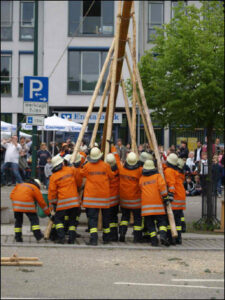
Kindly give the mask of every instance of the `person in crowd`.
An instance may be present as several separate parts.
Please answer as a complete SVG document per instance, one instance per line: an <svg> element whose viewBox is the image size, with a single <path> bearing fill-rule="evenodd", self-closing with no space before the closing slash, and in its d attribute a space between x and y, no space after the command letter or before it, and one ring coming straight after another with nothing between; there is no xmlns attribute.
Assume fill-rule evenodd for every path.
<svg viewBox="0 0 225 300"><path fill-rule="evenodd" d="M141 205L141 193L139 185L139 180L142 174L142 168L139 163L138 157L133 151L128 154L124 165L121 163L120 158L114 146L110 147L112 152L115 156L120 177L120 205L122 213L119 229L119 235L120 233L119 242L125 242L125 237L127 232L130 215L131 211L134 217L133 236L134 234L133 242L135 243L142 242L142 228Z"/></svg>
<svg viewBox="0 0 225 300"><path fill-rule="evenodd" d="M143 151L144 153L144 148L142 144L141 143L138 147L138 152L139 156Z"/></svg>
<svg viewBox="0 0 225 300"><path fill-rule="evenodd" d="M120 199L119 194L120 180L119 176L119 172L114 154L110 153L106 156L106 161L110 166L113 173L113 177L110 181L110 224L109 222L110 230L110 241L118 241L118 222L119 202Z"/></svg>
<svg viewBox="0 0 225 300"><path fill-rule="evenodd" d="M192 151L190 151L188 156L189 156L186 161L186 164L189 168L191 173L194 173L196 170L196 165L194 159L194 152Z"/></svg>
<svg viewBox="0 0 225 300"><path fill-rule="evenodd" d="M221 151L220 149L220 155L219 153L218 159L219 163L222 168L222 176L221 185L224 185L225 169L224 168L224 147L220 147Z"/></svg>
<svg viewBox="0 0 225 300"><path fill-rule="evenodd" d="M126 150L127 154L131 152L131 144L129 142L126 146Z"/></svg>
<svg viewBox="0 0 225 300"><path fill-rule="evenodd" d="M78 213L80 205L78 192L81 187L82 181L81 177L78 171L73 167L66 167L63 163L63 158L59 155L57 155L52 158L52 173L53 173L50 177L48 192L48 198L50 205L51 210L55 206L55 210L56 210L54 223L56 231L57 236L56 243L64 244L65 240L64 219L65 215L69 215L69 229L68 233L69 237L68 242L70 244L74 244L76 236L75 229L76 217Z"/></svg>
<svg viewBox="0 0 225 300"><path fill-rule="evenodd" d="M26 158L27 160L29 153L30 149L32 145L32 141L27 140L29 141L27 142L25 138L26 137L20 137L20 144L23 151L25 152L24 155Z"/></svg>
<svg viewBox="0 0 225 300"><path fill-rule="evenodd" d="M84 140L81 142L80 149L81 152L86 152L86 151L88 148Z"/></svg>
<svg viewBox="0 0 225 300"><path fill-rule="evenodd" d="M19 158L19 170L21 174L21 177L24 179L22 180L28 179L28 176L27 171L29 168L27 161L26 150L21 150Z"/></svg>
<svg viewBox="0 0 225 300"><path fill-rule="evenodd" d="M70 138L69 137L66 141L66 143L68 146L68 154L72 154L73 152L74 145L73 144Z"/></svg>
<svg viewBox="0 0 225 300"><path fill-rule="evenodd" d="M207 136L205 136L205 141L202 147L202 152L206 152L207 154Z"/></svg>
<svg viewBox="0 0 225 300"><path fill-rule="evenodd" d="M5 148L1 146L0 150L1 164L1 186L2 186L6 185L6 181L7 177L6 177L4 172L3 174L3 168L5 156L6 149Z"/></svg>
<svg viewBox="0 0 225 300"><path fill-rule="evenodd" d="M172 144L169 149L169 152L172 153L176 153L176 148L174 144Z"/></svg>
<svg viewBox="0 0 225 300"><path fill-rule="evenodd" d="M198 168L201 158L202 150L202 146L201 141L197 141L197 147L194 152L194 161L197 168Z"/></svg>
<svg viewBox="0 0 225 300"><path fill-rule="evenodd" d="M124 163L126 159L126 148L122 143L122 139L118 138L120 139L117 139L116 150L119 156L121 161L123 162L121 163Z"/></svg>
<svg viewBox="0 0 225 300"><path fill-rule="evenodd" d="M206 184L206 177L208 174L208 165L207 152L202 152L202 157L200 161L199 168L198 172L200 176L200 180L202 188L205 188Z"/></svg>
<svg viewBox="0 0 225 300"><path fill-rule="evenodd" d="M47 162L44 168L44 171L46 179L46 189L48 189L50 177L52 174L52 166L51 159L53 158L49 157L47 158Z"/></svg>
<svg viewBox="0 0 225 300"><path fill-rule="evenodd" d="M185 180L184 185L187 197L188 196L194 196L195 190L195 184L193 180L192 182L192 178L190 175L186 177L186 182Z"/></svg>
<svg viewBox="0 0 225 300"><path fill-rule="evenodd" d="M39 175L39 179L44 186L46 186L46 179L44 169L47 162L47 158L50 157L51 157L51 155L47 149L46 143L41 143L40 148L37 153L38 165Z"/></svg>
<svg viewBox="0 0 225 300"><path fill-rule="evenodd" d="M219 164L218 157L219 156L215 155L213 157L212 173L212 177L214 182L214 186L215 192L220 199L222 196L222 188L221 186L222 182L223 170L221 165Z"/></svg>
<svg viewBox="0 0 225 300"><path fill-rule="evenodd" d="M29 219L33 233L33 234L37 241L40 241L44 236L40 229L39 223L39 219L37 213L36 207L36 203L38 203L48 217L51 218L51 214L49 209L46 204L40 191L41 184L38 179L30 179L23 183L16 185L10 194L10 198L12 202L13 212L14 210L15 226L14 230L15 232L15 238L16 242L23 242L22 234L23 216L24 212Z"/></svg>
<svg viewBox="0 0 225 300"><path fill-rule="evenodd" d="M167 200L167 192L165 180L163 178L158 172L152 160L146 160L143 167L142 174L140 178L139 183L141 191L141 214L145 219L147 230L150 234L150 239L152 246L158 246L159 240L158 242L156 227L155 223L156 221L159 232L160 237L160 241L162 245L169 246L169 243L167 239L167 221L166 214L164 206L163 201Z"/></svg>
<svg viewBox="0 0 225 300"><path fill-rule="evenodd" d="M216 137L215 142L213 145L213 155L219 155L220 151L220 140L221 139L217 138Z"/></svg>
<svg viewBox="0 0 225 300"><path fill-rule="evenodd" d="M198 175L196 175L195 178L194 183L195 181L195 188L193 192L193 196L201 195L202 193L202 189L200 180L200 176Z"/></svg>
<svg viewBox="0 0 225 300"><path fill-rule="evenodd" d="M49 153L50 151L51 155L55 156L56 155L59 153L59 148L57 143L53 141L51 143L50 141L49 149Z"/></svg>
<svg viewBox="0 0 225 300"><path fill-rule="evenodd" d="M98 243L98 230L97 228L99 211L100 207L102 209L103 225L103 243L107 245L110 241L110 229L109 225L110 221L110 199L110 181L114 176L111 170L110 166L101 159L103 154L98 147L93 147L90 152L90 155L86 158L88 159L88 163L84 165L80 172L81 176L86 179L84 190L83 203L83 207L88 208L88 220L90 228L90 241L86 244L96 246Z"/></svg>
<svg viewBox="0 0 225 300"><path fill-rule="evenodd" d="M2 140L1 145L3 147L6 149L4 163L2 167L3 177L5 173L5 171L7 168L11 168L14 175L17 183L22 183L23 181L19 171L19 156L20 152L22 149L21 145L18 142L18 138L15 134L12 138L7 141L8 140Z"/></svg>
<svg viewBox="0 0 225 300"><path fill-rule="evenodd" d="M185 141L181 141L181 144L179 149L178 150L178 156L181 158L186 158L187 160L189 152L189 151L187 147L187 142Z"/></svg>

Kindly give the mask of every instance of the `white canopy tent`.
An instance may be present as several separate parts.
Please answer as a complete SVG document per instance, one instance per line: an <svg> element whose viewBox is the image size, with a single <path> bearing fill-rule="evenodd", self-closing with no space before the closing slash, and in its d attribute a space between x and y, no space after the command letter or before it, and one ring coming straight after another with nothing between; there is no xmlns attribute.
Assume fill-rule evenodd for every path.
<svg viewBox="0 0 225 300"><path fill-rule="evenodd" d="M14 134L16 134L17 126L13 124L7 123L8 122L1 121L1 139L8 138L9 138ZM20 131L19 134L20 137L30 138L33 136Z"/></svg>
<svg viewBox="0 0 225 300"><path fill-rule="evenodd" d="M18 126L2 121L1 122L1 131L5 132L9 132L16 131L17 127Z"/></svg>

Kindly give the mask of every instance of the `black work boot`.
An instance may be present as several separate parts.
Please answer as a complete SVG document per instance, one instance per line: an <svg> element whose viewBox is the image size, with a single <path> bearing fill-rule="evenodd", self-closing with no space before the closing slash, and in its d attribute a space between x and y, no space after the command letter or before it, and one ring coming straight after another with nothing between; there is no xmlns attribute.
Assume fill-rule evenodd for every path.
<svg viewBox="0 0 225 300"><path fill-rule="evenodd" d="M96 245L98 245L98 241L96 239L94 240L95 239L90 239L87 243L86 241L86 245L98 246Z"/></svg>
<svg viewBox="0 0 225 300"><path fill-rule="evenodd" d="M167 247L170 246L170 243L166 237L161 237L160 240L161 244L167 246Z"/></svg>
<svg viewBox="0 0 225 300"><path fill-rule="evenodd" d="M35 236L38 243L42 238L43 240L44 236L42 232L40 230L40 234L39 232L38 236Z"/></svg>
<svg viewBox="0 0 225 300"><path fill-rule="evenodd" d="M178 236L175 241L177 242L175 243L181 245L182 243L181 231L180 233L178 230Z"/></svg>
<svg viewBox="0 0 225 300"><path fill-rule="evenodd" d="M133 243L142 243L143 242L142 235L142 231L134 231L134 234Z"/></svg>
<svg viewBox="0 0 225 300"><path fill-rule="evenodd" d="M184 221L181 222L182 229L182 233L185 233L186 231L186 222Z"/></svg>
<svg viewBox="0 0 225 300"><path fill-rule="evenodd" d="M74 244L75 243L76 233L74 230L69 230L68 233L69 237L68 242L68 244Z"/></svg>
<svg viewBox="0 0 225 300"><path fill-rule="evenodd" d="M153 247L158 246L159 242L157 237L156 236L151 238L151 242L152 246L155 246Z"/></svg>
<svg viewBox="0 0 225 300"><path fill-rule="evenodd" d="M115 226L114 228L111 228L110 231L110 241L115 242L119 241L118 240L118 230Z"/></svg>
<svg viewBox="0 0 225 300"><path fill-rule="evenodd" d="M125 235L120 234L119 241L121 242L125 242Z"/></svg>
<svg viewBox="0 0 225 300"><path fill-rule="evenodd" d="M22 236L15 236L15 241L18 242L23 242Z"/></svg>

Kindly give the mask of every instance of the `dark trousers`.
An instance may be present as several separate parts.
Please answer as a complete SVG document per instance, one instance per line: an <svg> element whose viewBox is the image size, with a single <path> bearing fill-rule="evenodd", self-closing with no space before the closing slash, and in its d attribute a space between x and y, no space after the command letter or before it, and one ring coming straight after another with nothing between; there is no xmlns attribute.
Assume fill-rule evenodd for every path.
<svg viewBox="0 0 225 300"><path fill-rule="evenodd" d="M40 165L38 169L39 173L39 179L45 186L47 182L46 180L46 177L44 171L44 165L43 167L41 166Z"/></svg>
<svg viewBox="0 0 225 300"><path fill-rule="evenodd" d="M36 213L25 213L29 219L30 221L33 234L36 239L36 240L40 240L43 236L43 235L40 229L39 223L39 219ZM15 225L14 229L15 233L15 239L17 240L22 238L22 234L23 216L24 212L14 212L15 221Z"/></svg>
<svg viewBox="0 0 225 300"><path fill-rule="evenodd" d="M182 232L186 232L186 224L183 210L181 210L181 220Z"/></svg>
<svg viewBox="0 0 225 300"><path fill-rule="evenodd" d="M98 232L97 228L98 222L99 208L88 208L87 211L87 215L89 220L90 232L90 240L93 241L97 241L98 239ZM109 241L110 235L110 229L109 225L110 215L110 210L109 208L107 209L101 209L102 213L103 229L103 237L102 235L103 241Z"/></svg>
<svg viewBox="0 0 225 300"><path fill-rule="evenodd" d="M173 210L174 218L176 226L176 231L177 229L178 236L176 240L181 240L182 224L181 217L182 219L182 210ZM167 220L167 235L170 241L171 239L172 241L171 228L169 224L168 219Z"/></svg>
<svg viewBox="0 0 225 300"><path fill-rule="evenodd" d="M166 239L167 235L167 220L166 215L148 215L150 216L145 216L145 222L147 231L150 233L151 240L157 239L157 232L156 227L157 225L158 229L160 235L160 239Z"/></svg>
<svg viewBox="0 0 225 300"><path fill-rule="evenodd" d="M66 212L64 219L64 229L65 233L68 233L69 227L69 216ZM75 232L77 229L77 227L79 223L79 219L81 214L81 209L79 206L78 209L76 213L77 213L75 219Z"/></svg>
<svg viewBox="0 0 225 300"><path fill-rule="evenodd" d="M110 224L109 222L110 230L110 236L111 240L115 240L114 241L118 240L118 217L119 205L115 205L117 206L110 207Z"/></svg>
<svg viewBox="0 0 225 300"><path fill-rule="evenodd" d="M120 223L119 230L120 235L125 236L127 231L129 221L130 217L130 212L133 212L134 218L134 223L133 227L134 231L134 240L140 240L142 237L142 224L141 209L129 209L123 208L121 207L122 216L121 219Z"/></svg>
<svg viewBox="0 0 225 300"><path fill-rule="evenodd" d="M75 227L76 217L78 213L79 207L73 207L73 208L65 210L56 211L55 216L55 222L54 220L55 227L57 234L58 239L61 240L65 240L65 234L64 225L65 215L67 215L69 217L68 222L68 229L69 239L72 243L75 239Z"/></svg>

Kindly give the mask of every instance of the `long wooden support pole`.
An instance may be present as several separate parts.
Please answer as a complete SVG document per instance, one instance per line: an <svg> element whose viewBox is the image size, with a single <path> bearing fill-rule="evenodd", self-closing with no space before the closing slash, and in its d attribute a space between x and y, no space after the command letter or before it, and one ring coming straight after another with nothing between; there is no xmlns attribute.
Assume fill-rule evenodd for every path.
<svg viewBox="0 0 225 300"><path fill-rule="evenodd" d="M117 68L118 58L119 42L119 38L121 19L121 13L122 1L120 0L118 3L117 23L116 26L115 44L113 61L112 64L112 76L110 92L109 105L109 110L107 123L106 140L110 140L111 138L112 132L112 128L114 113L114 104L115 94L116 84L119 84L119 82L116 82L117 76ZM109 150L110 146L106 141L105 148L105 158L106 160L106 155L109 153L110 149Z"/></svg>
<svg viewBox="0 0 225 300"><path fill-rule="evenodd" d="M145 131L148 141L150 147L153 151L153 146L152 142L148 128L147 123L145 116L143 112L143 108L140 101L138 93L136 91L136 99L139 106L139 108L142 119L144 126ZM128 68L131 79L133 75L133 73L132 72L130 63L128 57L126 52L125 57Z"/></svg>
<svg viewBox="0 0 225 300"><path fill-rule="evenodd" d="M163 178L164 178L164 176L161 159L160 158L158 146L153 127L148 109L147 102L145 97L144 88L143 88L141 79L140 74L138 69L137 67L136 72L137 80L140 93L143 107L143 111L145 115L147 122L147 123L152 140L154 149L155 156L157 160L158 169ZM174 219L173 211L172 210L170 202L166 207L169 221L171 228L171 233L173 237L174 238L178 236ZM131 44L129 39L128 38L128 43L130 51L131 53L132 51Z"/></svg>
<svg viewBox="0 0 225 300"><path fill-rule="evenodd" d="M131 137L132 137L132 123L129 107L128 97L126 92L125 83L124 85L124 80L125 79L121 78L121 84L123 95L125 107L126 115L127 115L128 125Z"/></svg>
<svg viewBox="0 0 225 300"><path fill-rule="evenodd" d="M37 257L1 257L1 262L8 262L23 261L37 261L40 259Z"/></svg>
<svg viewBox="0 0 225 300"><path fill-rule="evenodd" d="M71 163L73 163L79 150L85 131L86 128L88 124L89 119L93 110L94 105L99 92L100 87L102 83L103 79L105 73L112 54L113 48L114 50L115 39L113 39L113 41L106 58L103 66L97 83L95 87L94 93L90 102L88 110L83 123L82 128L79 134L78 139L75 146L74 151L71 158Z"/></svg>
<svg viewBox="0 0 225 300"><path fill-rule="evenodd" d="M94 144L96 137L100 121L104 106L106 97L110 86L112 71L112 65L111 63L109 73L107 79L103 93L99 109L96 122L94 128L92 135L92 137L90 143L90 148L92 148Z"/></svg>

